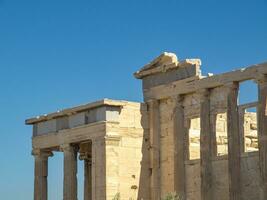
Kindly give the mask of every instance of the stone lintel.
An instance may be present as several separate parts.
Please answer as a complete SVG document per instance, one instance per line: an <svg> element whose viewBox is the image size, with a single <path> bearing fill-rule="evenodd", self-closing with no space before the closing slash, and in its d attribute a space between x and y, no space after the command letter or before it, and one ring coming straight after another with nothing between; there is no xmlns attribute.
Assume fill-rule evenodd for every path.
<svg viewBox="0 0 267 200"><path fill-rule="evenodd" d="M256 80L259 74L267 74L267 62L255 65L244 68L237 70L216 75L207 77L199 77L198 79L192 80L185 79L174 81L168 84L160 85L153 87L148 90L144 90L144 96L145 100L152 99L165 99L172 96L179 94L188 94L196 92L201 89L210 88L214 88L223 86L226 84L234 82L239 82L249 80Z"/></svg>
<svg viewBox="0 0 267 200"><path fill-rule="evenodd" d="M52 113L43 115L28 119L25 121L26 125L32 125L43 121L47 121L52 119L56 119L60 117L70 116L81 112L86 110L90 110L94 108L97 108L103 106L107 106L122 107L126 105L128 101L118 100L105 99L98 101L75 107L57 111L57 112Z"/></svg>
<svg viewBox="0 0 267 200"><path fill-rule="evenodd" d="M59 133L66 130L69 130L88 125L92 125L96 123L106 122L110 123L115 122L119 123L122 119L121 116L122 110L134 109L142 111L145 111L146 107L145 104L125 101L123 101L125 106L111 105L104 105L79 112L75 113L72 113L68 116L58 116L55 118L49 117L43 120L45 121L36 121L33 125L33 138L40 136L46 135L50 135L55 133ZM118 105L122 105L120 101L119 102L114 101L121 104Z"/></svg>

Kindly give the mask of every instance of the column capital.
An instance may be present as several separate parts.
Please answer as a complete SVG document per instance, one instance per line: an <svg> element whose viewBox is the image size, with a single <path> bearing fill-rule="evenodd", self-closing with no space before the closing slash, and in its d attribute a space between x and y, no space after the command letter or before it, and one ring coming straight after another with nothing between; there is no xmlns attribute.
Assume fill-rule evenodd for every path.
<svg viewBox="0 0 267 200"><path fill-rule="evenodd" d="M83 142L79 144L79 154L80 152L79 159L82 160L89 161L90 163L91 159L91 147L92 143L91 141L89 142Z"/></svg>
<svg viewBox="0 0 267 200"><path fill-rule="evenodd" d="M200 96L200 102L202 103L209 98L210 94L210 89L206 88L202 89L201 89L197 91L197 95L198 93Z"/></svg>
<svg viewBox="0 0 267 200"><path fill-rule="evenodd" d="M72 151L77 149L77 147L71 144L67 143L65 144L61 144L60 147L60 151L64 151L62 152L67 151Z"/></svg>
<svg viewBox="0 0 267 200"><path fill-rule="evenodd" d="M45 158L52 157L53 155L52 151L39 149L33 149L31 153L32 155L36 157L40 157Z"/></svg>
<svg viewBox="0 0 267 200"><path fill-rule="evenodd" d="M91 164L92 159L90 154L88 153L82 152L81 154L80 152L79 158L80 160L84 160L90 162Z"/></svg>
<svg viewBox="0 0 267 200"><path fill-rule="evenodd" d="M148 104L155 103L157 103L160 101L157 99L151 99L145 102Z"/></svg>
<svg viewBox="0 0 267 200"><path fill-rule="evenodd" d="M72 149L72 146L69 144L61 144L60 147L60 151L68 151Z"/></svg>
<svg viewBox="0 0 267 200"><path fill-rule="evenodd" d="M184 96L185 95L179 94L175 96L173 96L173 100L174 99L176 103L180 105L181 104L183 104Z"/></svg>

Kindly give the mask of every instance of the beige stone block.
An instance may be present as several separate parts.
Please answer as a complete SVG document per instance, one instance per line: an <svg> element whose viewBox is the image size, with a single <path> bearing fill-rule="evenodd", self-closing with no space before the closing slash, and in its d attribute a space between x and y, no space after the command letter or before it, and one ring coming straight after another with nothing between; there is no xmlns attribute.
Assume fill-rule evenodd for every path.
<svg viewBox="0 0 267 200"><path fill-rule="evenodd" d="M56 119L52 119L54 120L50 120L38 123L37 126L37 135L41 135L51 133L53 133L57 131L57 123Z"/></svg>
<svg viewBox="0 0 267 200"><path fill-rule="evenodd" d="M85 112L81 112L81 113L76 114L69 117L69 127L72 128L82 125L86 124L85 123Z"/></svg>

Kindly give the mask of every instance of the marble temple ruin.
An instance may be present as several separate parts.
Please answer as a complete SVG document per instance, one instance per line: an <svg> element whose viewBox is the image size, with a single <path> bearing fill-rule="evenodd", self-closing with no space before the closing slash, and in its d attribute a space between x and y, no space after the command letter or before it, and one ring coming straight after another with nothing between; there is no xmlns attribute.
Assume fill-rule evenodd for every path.
<svg viewBox="0 0 267 200"><path fill-rule="evenodd" d="M203 76L200 69L201 61L197 59L178 60L174 53L163 53L134 74L136 78L142 80L144 99L143 103L106 99L26 120L26 124L33 126L32 144L32 154L35 160L34 181L34 200L48 200L48 162L54 152L62 152L64 156L63 200L77 200L77 158L84 162L84 200L113 200L115 195L119 194L121 200L159 200L170 193L176 193L184 200L267 200L267 63L258 64L237 70L217 75L210 74ZM258 86L257 95L257 101L243 104L239 101L239 86L250 79Z"/></svg>

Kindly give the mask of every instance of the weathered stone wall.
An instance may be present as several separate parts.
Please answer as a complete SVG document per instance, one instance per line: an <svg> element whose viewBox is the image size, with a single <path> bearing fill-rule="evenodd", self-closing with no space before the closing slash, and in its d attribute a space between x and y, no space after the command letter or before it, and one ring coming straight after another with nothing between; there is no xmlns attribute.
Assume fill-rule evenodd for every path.
<svg viewBox="0 0 267 200"><path fill-rule="evenodd" d="M175 105L175 103L172 99L168 99L166 100L161 100L159 105L160 125L160 176L161 194L166 194L172 192L174 189L174 147L173 126L173 113Z"/></svg>
<svg viewBox="0 0 267 200"><path fill-rule="evenodd" d="M150 180L149 157L149 143L147 115L147 107L143 104L139 104L129 103L122 108L119 117L119 123L110 123L107 128L106 151L106 161L107 167L106 171L107 185L107 199L110 200L118 193L120 194L120 199L125 200L130 200L128 198L150 200Z"/></svg>
<svg viewBox="0 0 267 200"><path fill-rule="evenodd" d="M227 92L224 86L211 91L210 101L212 117L214 116L215 127L214 128L216 136L217 150L217 157L214 158L212 162L213 170L213 176L214 196L220 197L220 200L229 200L228 164L227 155L228 154L227 126L226 103L226 96ZM184 103L186 120L191 119L190 123L186 122L189 126L189 156L191 160L186 161L186 190L188 199L196 200L200 199L200 124L200 120L199 116L200 106L200 96L197 94L192 94L185 97ZM244 199L258 199L258 192L253 192L251 190L258 191L259 178L258 161L257 163L258 157L254 154L244 154L241 160L242 166L241 172L242 174L242 193ZM257 126L256 113L248 112L244 114L244 138L247 151L257 151Z"/></svg>
<svg viewBox="0 0 267 200"><path fill-rule="evenodd" d="M213 125L213 132L216 136L216 143L217 153L212 162L213 170L212 172L214 192L214 196L220 196L220 200L229 200L228 162L227 158L228 150L227 127L227 116L226 112L227 104L227 88L223 87L219 87L212 90L210 96L211 114L211 118ZM201 93L192 93L194 94L185 95L183 100L185 125L189 130L189 139L188 143L189 159L186 163L186 192L188 200L200 200L200 125L200 109ZM162 196L174 190L174 148L173 127L174 123L173 118L173 111L175 107L175 100L170 98L159 101L160 123L160 180L161 194ZM242 162L242 176L244 181L242 186L244 199L257 199L257 194L251 194L251 187L256 190L259 180L258 178L259 174L258 165L255 161L256 157L251 154L244 154L241 160ZM257 150L257 136L256 113L248 112L244 114L244 133L247 149L253 150Z"/></svg>
<svg viewBox="0 0 267 200"><path fill-rule="evenodd" d="M213 168L212 174L214 185L213 183L214 189L214 197L220 197L220 200L228 200L229 198L229 193L228 172L228 162L227 158L223 157L222 158L218 158L213 160L212 164ZM200 160L189 160L191 161L186 161L186 173L187 179L186 183L187 193L187 198L190 200L199 200L201 195L200 190L201 190L200 186L201 182L200 177Z"/></svg>
<svg viewBox="0 0 267 200"><path fill-rule="evenodd" d="M257 122L256 113L252 112L248 112L244 114L244 126L243 124L244 131L244 142L245 142L244 146L245 152L259 151L258 150L258 141L257 126ZM227 142L228 144L227 133L227 117L226 113L219 113L221 114L217 114L216 121L216 133L217 151L217 156L226 155L228 151ZM189 143L190 159L199 159L200 157L200 118L192 118L191 121L189 132Z"/></svg>
<svg viewBox="0 0 267 200"><path fill-rule="evenodd" d="M106 199L106 191L107 187L106 182L107 182L106 175L106 159L107 153L105 150L105 141L102 137L100 138L95 138L92 144L92 175L93 173L92 179L94 180L92 180L94 184L92 184L93 195L93 199Z"/></svg>
<svg viewBox="0 0 267 200"><path fill-rule="evenodd" d="M242 185L242 199L252 200L256 200L260 199L259 196L259 177L258 152L250 153L242 156L241 161L241 171L242 177L241 175ZM213 167L213 172L212 172L214 184L214 197L220 197L220 200L229 200L229 194L228 171L228 162L227 157L224 156L220 158L214 159L212 163ZM200 160L186 161L186 172L187 180L186 184L187 190L187 198L190 200L200 200Z"/></svg>

